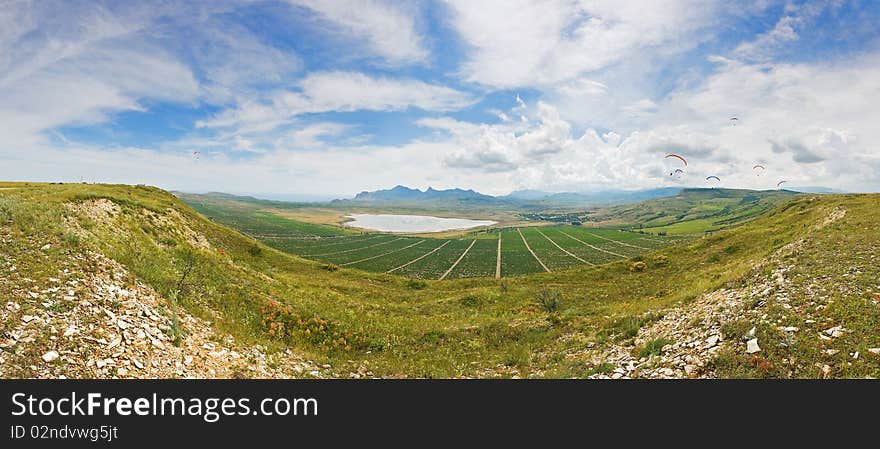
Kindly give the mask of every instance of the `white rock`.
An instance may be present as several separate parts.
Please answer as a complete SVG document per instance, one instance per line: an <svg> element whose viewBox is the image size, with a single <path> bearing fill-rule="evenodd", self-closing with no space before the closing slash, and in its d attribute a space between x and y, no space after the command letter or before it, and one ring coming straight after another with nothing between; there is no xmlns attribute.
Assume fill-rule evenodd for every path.
<svg viewBox="0 0 880 449"><path fill-rule="evenodd" d="M623 374L616 372L612 374L611 378L614 379L619 379L623 377Z"/></svg>
<svg viewBox="0 0 880 449"><path fill-rule="evenodd" d="M796 332L800 329L798 327L792 326L787 326L789 327L785 327L784 330L786 332Z"/></svg>
<svg viewBox="0 0 880 449"><path fill-rule="evenodd" d="M47 243L41 247L41 250L47 250L51 248L51 244L49 244Z"/></svg>
<svg viewBox="0 0 880 449"><path fill-rule="evenodd" d="M756 327L754 327L750 329L746 335L746 337L752 339L755 337L756 333Z"/></svg>
<svg viewBox="0 0 880 449"><path fill-rule="evenodd" d="M758 341L755 337L747 342L747 348L746 352L749 354L760 352L761 350L758 344Z"/></svg>
<svg viewBox="0 0 880 449"><path fill-rule="evenodd" d="M76 328L75 326L71 324L64 332L62 335L64 337L68 337L76 333Z"/></svg>
<svg viewBox="0 0 880 449"><path fill-rule="evenodd" d="M144 369L144 364L136 359L132 359L133 364L139 369Z"/></svg>
<svg viewBox="0 0 880 449"><path fill-rule="evenodd" d="M719 340L719 336L717 335L712 335L706 339L706 343L707 347L711 347L715 346L718 342Z"/></svg>
<svg viewBox="0 0 880 449"><path fill-rule="evenodd" d="M868 351L869 352L876 355L880 355L880 348L869 348Z"/></svg>
<svg viewBox="0 0 880 449"><path fill-rule="evenodd" d="M859 353L857 350L856 352L854 352L852 356L854 360L855 359L858 359L860 354Z"/></svg>
<svg viewBox="0 0 880 449"><path fill-rule="evenodd" d="M59 355L59 353L53 350L43 354L41 358L47 363L53 362L54 360L58 359Z"/></svg>
<svg viewBox="0 0 880 449"><path fill-rule="evenodd" d="M827 355L832 355L832 356L840 352L839 350L835 349L827 349L822 352L826 354Z"/></svg>
<svg viewBox="0 0 880 449"><path fill-rule="evenodd" d="M122 367L120 367L119 369L118 367L117 374L120 376L125 376L128 374L128 370L126 368Z"/></svg>
<svg viewBox="0 0 880 449"><path fill-rule="evenodd" d="M193 357L188 355L184 357L184 362L183 360L184 365L189 366L193 361Z"/></svg>
<svg viewBox="0 0 880 449"><path fill-rule="evenodd" d="M31 321L32 321L38 317L31 315L23 315L21 319L24 323L28 323Z"/></svg>

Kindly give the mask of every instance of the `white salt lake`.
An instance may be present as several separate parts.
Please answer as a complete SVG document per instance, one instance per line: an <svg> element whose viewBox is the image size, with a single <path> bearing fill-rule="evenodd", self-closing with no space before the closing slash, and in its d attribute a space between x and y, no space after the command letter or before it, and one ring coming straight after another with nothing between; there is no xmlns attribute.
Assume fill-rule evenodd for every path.
<svg viewBox="0 0 880 449"><path fill-rule="evenodd" d="M382 214L352 214L347 216L353 220L344 223L345 226L378 231L397 233L425 233L467 229L495 224L498 222L487 220L476 220L457 218L443 218L430 216L414 215Z"/></svg>

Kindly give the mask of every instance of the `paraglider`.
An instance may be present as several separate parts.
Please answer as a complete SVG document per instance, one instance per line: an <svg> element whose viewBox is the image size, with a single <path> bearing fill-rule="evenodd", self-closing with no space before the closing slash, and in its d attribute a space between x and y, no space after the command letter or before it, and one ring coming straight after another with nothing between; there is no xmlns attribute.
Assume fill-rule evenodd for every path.
<svg viewBox="0 0 880 449"><path fill-rule="evenodd" d="M719 182L722 180L716 176L713 175L711 176L706 177L707 182L708 181L713 179Z"/></svg>
<svg viewBox="0 0 880 449"><path fill-rule="evenodd" d="M738 118L736 117L732 117L731 119L730 117L730 123L733 125L731 126L736 126L737 122L738 122Z"/></svg>
<svg viewBox="0 0 880 449"><path fill-rule="evenodd" d="M676 158L680 160L684 163L685 166L689 165L688 164L686 160L683 156L676 154L670 153L665 156L665 158L669 158L671 157Z"/></svg>
<svg viewBox="0 0 880 449"><path fill-rule="evenodd" d="M753 171L758 170L756 173L756 176L760 176L761 174L765 169L766 168L762 165L758 164L753 167Z"/></svg>
<svg viewBox="0 0 880 449"><path fill-rule="evenodd" d="M671 171L670 176L674 176L677 178L681 178L684 172L682 169L676 168L672 173Z"/></svg>
<svg viewBox="0 0 880 449"><path fill-rule="evenodd" d="M778 182L776 186L777 189L780 188L781 185L788 182L787 180L782 180Z"/></svg>
<svg viewBox="0 0 880 449"><path fill-rule="evenodd" d="M198 160L200 156L200 151L198 150L194 150L192 153L192 158Z"/></svg>

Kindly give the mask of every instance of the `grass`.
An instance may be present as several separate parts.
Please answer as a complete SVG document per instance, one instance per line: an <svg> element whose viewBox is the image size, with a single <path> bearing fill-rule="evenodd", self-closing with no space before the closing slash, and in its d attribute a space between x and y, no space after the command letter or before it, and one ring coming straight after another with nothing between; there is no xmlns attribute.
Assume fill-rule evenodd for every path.
<svg viewBox="0 0 880 449"><path fill-rule="evenodd" d="M578 354L604 339L626 338L658 316L655 312L733 283L753 273L755 265L784 244L809 236L809 245L798 254L793 280L803 286L789 295L806 307L812 300L806 286L814 279L833 279L810 288L832 300L812 330L794 338L787 348L775 321L758 327L763 360L754 360L738 352L723 353L712 363L721 377L816 377L815 364L833 363L836 377L880 376L880 362L865 349L880 346L876 332L880 318L872 294L878 291L876 226L880 222L877 195L799 197L739 227L663 248L664 263L655 263L657 252L644 254L645 270L630 272L627 259L595 267L579 267L547 273L507 277L501 281L490 278L468 278L439 281L415 279L348 268L326 269L328 262L305 261L203 217L169 193L150 187L67 184L2 184L18 188L0 191L0 255L18 267L14 275L0 278L0 296L16 297L22 278L33 279L35 288L64 269L88 270L72 263L88 251L98 251L112 257L167 299L175 292L188 253L196 259L184 294L177 298L177 306L214 323L219 333L231 335L244 344L261 344L270 351L288 348L319 363L331 363L340 373L365 366L378 375L398 377L433 377L584 376L591 369L587 362L558 354ZM453 240L436 254L443 265L423 258L410 274L436 272L449 266L471 240ZM815 336L821 326L840 324L852 330L834 342L843 349L836 357L825 356ZM68 206L106 197L121 208L118 217L98 220ZM566 299L556 303L553 322L534 300L543 289L557 290ZM818 233L812 229L836 207L847 208L846 218ZM291 324L291 332L274 336L267 325L277 319ZM772 307L766 312L788 324L801 317ZM502 251L517 251L511 231L502 231ZM144 211L151 211L167 218L166 224L158 227ZM196 245L186 236L189 231L204 237L207 245ZM637 239L639 234L609 230L601 232ZM854 360L848 353L859 350L864 356ZM502 258L502 273L519 266L505 265ZM347 233L339 238L364 238ZM78 239L63 237L72 231Z"/></svg>

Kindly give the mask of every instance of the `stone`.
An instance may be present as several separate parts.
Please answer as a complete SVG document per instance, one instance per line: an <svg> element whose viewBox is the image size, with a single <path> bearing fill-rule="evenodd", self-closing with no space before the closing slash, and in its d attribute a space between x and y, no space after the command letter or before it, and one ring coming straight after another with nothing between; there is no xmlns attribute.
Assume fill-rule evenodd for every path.
<svg viewBox="0 0 880 449"><path fill-rule="evenodd" d="M184 357L184 359L183 364L187 366L191 365L193 361L193 357L188 355Z"/></svg>
<svg viewBox="0 0 880 449"><path fill-rule="evenodd" d="M144 367L145 367L143 363L136 359L132 359L132 363L134 364L136 368L140 369L144 369Z"/></svg>
<svg viewBox="0 0 880 449"><path fill-rule="evenodd" d="M749 354L753 354L761 351L761 349L758 344L758 341L755 337L747 342L747 348L746 352Z"/></svg>
<svg viewBox="0 0 880 449"><path fill-rule="evenodd" d="M869 348L868 351L869 352L876 355L880 355L880 348Z"/></svg>
<svg viewBox="0 0 880 449"><path fill-rule="evenodd" d="M853 359L858 359L860 354L859 353L858 351L857 351L852 354Z"/></svg>
<svg viewBox="0 0 880 449"><path fill-rule="evenodd" d="M786 332L796 332L800 329L798 327L792 326L787 326L789 327L785 327L784 330Z"/></svg>
<svg viewBox="0 0 880 449"><path fill-rule="evenodd" d="M41 247L41 250L46 250L51 249L51 244L49 244L47 243Z"/></svg>
<svg viewBox="0 0 880 449"><path fill-rule="evenodd" d="M706 339L706 345L707 347L711 347L715 346L718 342L719 340L719 336L717 335L712 335Z"/></svg>
<svg viewBox="0 0 880 449"><path fill-rule="evenodd" d="M128 374L128 370L126 368L122 367L120 367L119 369L118 367L117 374L120 376L125 376Z"/></svg>
<svg viewBox="0 0 880 449"><path fill-rule="evenodd" d="M41 356L44 362L49 363L54 361L59 358L59 353L53 350L48 352L47 352Z"/></svg>
<svg viewBox="0 0 880 449"><path fill-rule="evenodd" d="M746 337L749 339L754 339L754 338L756 334L756 327L753 327L747 332Z"/></svg>
<svg viewBox="0 0 880 449"><path fill-rule="evenodd" d="M107 349L112 349L122 343L122 338L118 336L110 342L107 347Z"/></svg>
<svg viewBox="0 0 880 449"><path fill-rule="evenodd" d="M21 318L21 319L24 323L28 323L36 319L38 317L31 315L23 315Z"/></svg>
<svg viewBox="0 0 880 449"><path fill-rule="evenodd" d="M76 333L76 328L74 325L70 325L64 332L62 335L64 337L68 337Z"/></svg>
<svg viewBox="0 0 880 449"><path fill-rule="evenodd" d="M840 352L839 350L835 349L827 349L822 352L826 354L827 355L832 355L832 356Z"/></svg>

